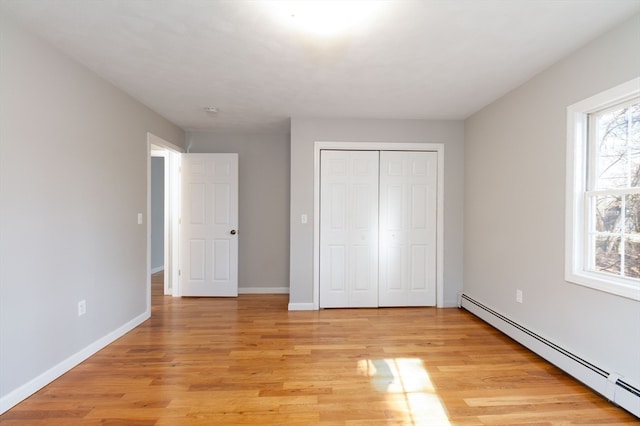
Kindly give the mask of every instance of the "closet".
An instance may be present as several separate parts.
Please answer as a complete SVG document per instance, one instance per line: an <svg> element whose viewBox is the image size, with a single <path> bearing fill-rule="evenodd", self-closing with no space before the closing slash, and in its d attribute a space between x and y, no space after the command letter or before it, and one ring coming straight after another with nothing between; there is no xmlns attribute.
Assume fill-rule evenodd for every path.
<svg viewBox="0 0 640 426"><path fill-rule="evenodd" d="M376 151L322 150L320 160L320 208L319 299L321 308L411 306L436 306L436 249L437 175L438 153L425 151Z"/></svg>

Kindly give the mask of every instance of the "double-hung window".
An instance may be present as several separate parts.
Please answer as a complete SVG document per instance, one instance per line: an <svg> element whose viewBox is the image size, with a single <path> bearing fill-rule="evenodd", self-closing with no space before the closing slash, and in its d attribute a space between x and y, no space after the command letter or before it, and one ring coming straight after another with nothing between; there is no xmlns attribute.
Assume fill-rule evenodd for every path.
<svg viewBox="0 0 640 426"><path fill-rule="evenodd" d="M640 301L640 78L629 82L568 107L567 207L566 264L566 280Z"/></svg>

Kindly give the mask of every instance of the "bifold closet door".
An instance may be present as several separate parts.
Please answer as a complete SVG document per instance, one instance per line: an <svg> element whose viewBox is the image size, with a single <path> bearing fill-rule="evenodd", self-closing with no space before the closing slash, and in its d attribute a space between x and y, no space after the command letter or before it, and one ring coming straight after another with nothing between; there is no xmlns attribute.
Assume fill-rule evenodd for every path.
<svg viewBox="0 0 640 426"><path fill-rule="evenodd" d="M436 262L437 152L418 152L382 151L380 159L380 233L379 306L436 306Z"/></svg>
<svg viewBox="0 0 640 426"><path fill-rule="evenodd" d="M378 307L378 213L379 151L338 151L322 150L321 154L320 217L320 308L339 307Z"/></svg>

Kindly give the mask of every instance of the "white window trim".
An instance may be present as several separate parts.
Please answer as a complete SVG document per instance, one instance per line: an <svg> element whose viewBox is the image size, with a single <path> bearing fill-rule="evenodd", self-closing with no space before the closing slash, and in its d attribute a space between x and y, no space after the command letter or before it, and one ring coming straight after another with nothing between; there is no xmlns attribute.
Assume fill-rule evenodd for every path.
<svg viewBox="0 0 640 426"><path fill-rule="evenodd" d="M584 194L586 189L585 176L588 158L586 158L588 114L627 100L640 95L640 77L639 77L574 104L567 108L566 208L565 263L565 277L566 281L635 300L640 300L640 287L636 280L599 273L587 271L584 266L587 256L585 252L586 246L584 239L586 233L588 217Z"/></svg>

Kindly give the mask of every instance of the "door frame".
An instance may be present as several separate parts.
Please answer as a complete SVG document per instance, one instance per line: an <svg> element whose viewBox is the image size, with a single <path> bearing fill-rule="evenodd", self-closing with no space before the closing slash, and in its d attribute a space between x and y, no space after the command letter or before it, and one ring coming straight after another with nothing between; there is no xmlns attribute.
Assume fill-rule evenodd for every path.
<svg viewBox="0 0 640 426"><path fill-rule="evenodd" d="M317 141L314 144L314 231L313 244L313 310L319 310L320 240L320 154L321 150L348 150L352 151L363 150L394 151L423 151L436 152L438 156L437 184L436 231L436 307L444 307L444 242L443 238L444 230L444 144L436 143L404 143L382 142L339 142Z"/></svg>
<svg viewBox="0 0 640 426"><path fill-rule="evenodd" d="M170 288L170 294L174 296L180 296L178 273L179 249L179 216L180 182L179 170L180 164L180 154L184 153L184 149L147 131L147 211L146 215L147 249L147 309L151 313L151 187L151 156L165 156L164 215L164 271L165 295Z"/></svg>

